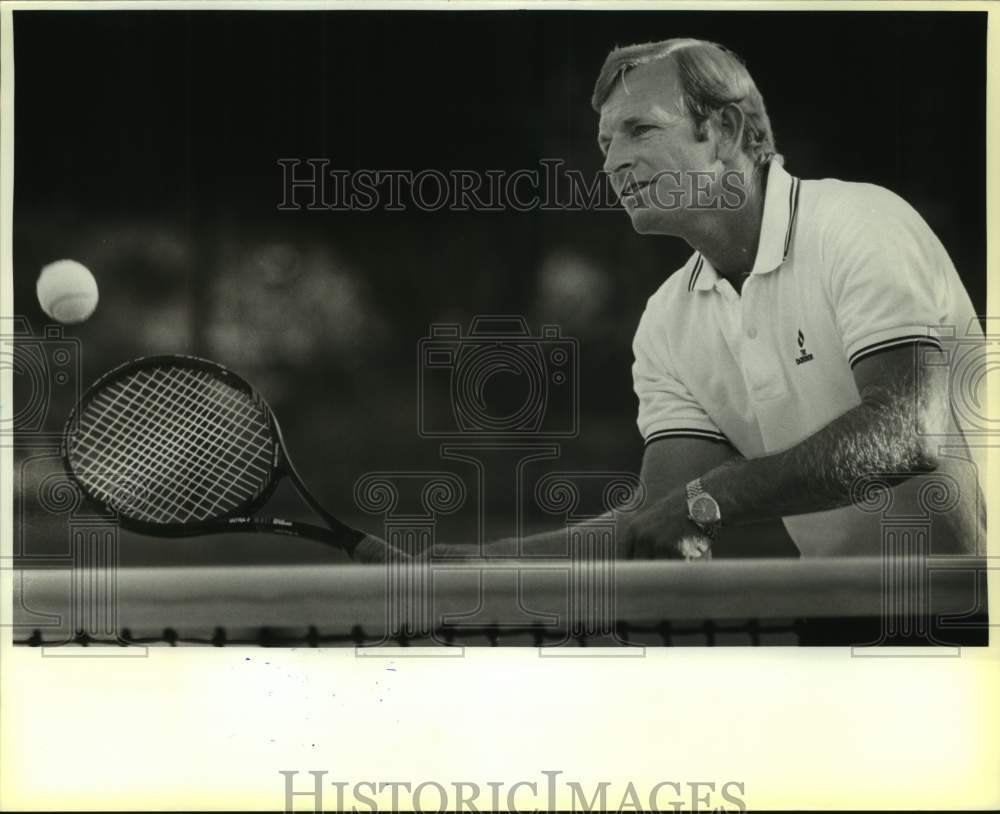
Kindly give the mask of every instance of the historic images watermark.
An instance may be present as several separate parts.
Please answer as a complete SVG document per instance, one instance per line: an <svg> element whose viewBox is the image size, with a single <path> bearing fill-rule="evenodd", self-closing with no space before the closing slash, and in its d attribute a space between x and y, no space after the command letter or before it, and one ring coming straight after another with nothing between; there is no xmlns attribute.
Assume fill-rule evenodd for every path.
<svg viewBox="0 0 1000 814"><path fill-rule="evenodd" d="M745 174L734 170L723 172L661 170L645 178L628 172L615 176L614 182L603 172L587 176L579 170L566 167L563 159L540 159L537 168L509 170L368 169L348 170L332 166L329 158L278 158L280 174L280 211L381 212L421 211L426 212L523 212L592 211L621 212L623 199L628 198L632 208L647 207L664 211L742 209L749 193Z"/></svg>
<svg viewBox="0 0 1000 814"><path fill-rule="evenodd" d="M122 652L118 650L60 649L56 645L100 641L121 644L116 618L116 582L119 557L118 520L87 503L79 486L66 471L63 462L63 439L77 428L65 418L80 396L82 384L82 345L79 339L66 333L62 325L46 324L37 332L25 316L0 319L0 368L11 372L14 392L13 407L0 422L0 445L14 447L13 488L15 520L10 562L0 563L0 571L10 567L15 587L11 621L15 640L42 645L43 656L86 657ZM40 569L60 581L66 601L57 607L37 605L28 570ZM144 655L144 648L137 648L128 655Z"/></svg>
<svg viewBox="0 0 1000 814"><path fill-rule="evenodd" d="M63 426L54 419L57 406L72 405L79 396L81 384L81 344L78 338L66 335L61 325L47 324L41 333L35 333L29 321L22 316L0 319L0 369L10 369L15 389L15 406L0 422L0 443L6 446L29 447L58 447L62 439Z"/></svg>
<svg viewBox="0 0 1000 814"><path fill-rule="evenodd" d="M355 484L355 503L367 513L382 516L391 559L387 564L385 645L400 641L457 645L490 642L509 644L627 644L618 635L615 597L616 511L639 506L645 493L636 475L625 472L544 471L546 463L562 456L559 441L579 434L579 342L556 325L545 325L534 333L523 315L478 315L467 326L435 323L417 344L417 433L421 438L440 441L441 461L473 468L472 487L448 471L384 471L368 473ZM438 540L439 520L459 509L470 496L477 514L476 530L464 544L449 545ZM524 518L528 510L559 519L562 532L552 531L543 564L537 553L523 550ZM491 534L485 506L497 513L497 494L507 502L500 511L517 526L514 536ZM469 606L456 606L463 572L477 571L479 591L469 594Z"/></svg>
<svg viewBox="0 0 1000 814"><path fill-rule="evenodd" d="M327 770L312 770L300 773L307 776L297 780L298 770L281 770L285 811L306 810L321 812L326 810L360 812L411 810L418 812L509 811L568 810L576 812L632 810L638 812L682 811L746 811L745 783L740 781L686 781L664 780L648 786L602 780L583 783L562 778L562 770L541 770L542 778L502 781L431 781L413 782L374 780L349 781L329 779Z"/></svg>

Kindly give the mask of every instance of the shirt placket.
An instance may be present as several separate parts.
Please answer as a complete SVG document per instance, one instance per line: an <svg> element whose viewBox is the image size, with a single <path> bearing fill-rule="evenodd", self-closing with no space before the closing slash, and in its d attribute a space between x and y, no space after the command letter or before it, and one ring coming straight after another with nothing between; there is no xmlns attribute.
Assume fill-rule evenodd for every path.
<svg viewBox="0 0 1000 814"><path fill-rule="evenodd" d="M749 390L751 405L758 423L765 449L770 449L771 440L782 437L784 425L788 422L787 403L787 391L782 370L769 343L769 338L772 334L762 322L768 317L755 306L756 300L753 294L753 280L747 280L744 285L743 308L743 349L741 364Z"/></svg>
<svg viewBox="0 0 1000 814"><path fill-rule="evenodd" d="M720 296L723 312L720 326L727 345L740 367L746 375L743 359L743 325L744 321L743 306L740 298L728 281L720 276L715 285L716 291Z"/></svg>

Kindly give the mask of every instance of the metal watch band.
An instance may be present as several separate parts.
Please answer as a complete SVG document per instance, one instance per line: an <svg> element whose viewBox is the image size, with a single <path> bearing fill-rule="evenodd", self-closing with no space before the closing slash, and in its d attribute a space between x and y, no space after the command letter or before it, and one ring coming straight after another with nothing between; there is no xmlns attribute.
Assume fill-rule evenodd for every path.
<svg viewBox="0 0 1000 814"><path fill-rule="evenodd" d="M686 494L688 505L688 518L705 534L713 540L717 537L721 523L721 517L717 522L705 523L700 522L693 516L692 507L692 502L702 496L714 503L718 512L718 505L714 498L703 488L700 478L696 478L686 484Z"/></svg>
<svg viewBox="0 0 1000 814"><path fill-rule="evenodd" d="M695 478L686 484L686 496L689 501L705 491L702 486L700 478Z"/></svg>

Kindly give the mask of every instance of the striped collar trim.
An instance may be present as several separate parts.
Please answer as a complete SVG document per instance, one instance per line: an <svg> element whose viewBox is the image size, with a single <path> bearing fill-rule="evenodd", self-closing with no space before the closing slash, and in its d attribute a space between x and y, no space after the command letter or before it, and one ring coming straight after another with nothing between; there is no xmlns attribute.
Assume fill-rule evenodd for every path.
<svg viewBox="0 0 1000 814"><path fill-rule="evenodd" d="M789 192L789 212L788 225L786 231L782 257L782 261L786 260L789 251L798 211L800 184L800 180L793 177L791 188Z"/></svg>
<svg viewBox="0 0 1000 814"><path fill-rule="evenodd" d="M704 256L697 252L695 263L689 276L689 280L687 288L688 292L693 291L697 288L701 290L711 287L712 283L707 274L702 277L702 272L705 262ZM704 285L707 281L708 285Z"/></svg>
<svg viewBox="0 0 1000 814"><path fill-rule="evenodd" d="M768 273L778 268L787 258L792 247L799 206L800 180L788 174L780 163L772 160L768 169L768 178L759 245L751 275ZM718 277L717 272L699 251L688 279L687 291L712 289Z"/></svg>
<svg viewBox="0 0 1000 814"><path fill-rule="evenodd" d="M765 274L778 268L787 258L792 247L799 205L801 181L787 173L782 165L773 159L769 166L760 239L754 265L751 274Z"/></svg>

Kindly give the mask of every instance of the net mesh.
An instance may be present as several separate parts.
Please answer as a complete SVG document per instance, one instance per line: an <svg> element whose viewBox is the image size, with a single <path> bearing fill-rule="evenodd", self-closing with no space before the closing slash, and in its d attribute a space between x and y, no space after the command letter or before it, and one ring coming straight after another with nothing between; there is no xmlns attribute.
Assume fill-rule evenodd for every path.
<svg viewBox="0 0 1000 814"><path fill-rule="evenodd" d="M122 515L149 524L182 524L200 522L227 514L258 495L269 481L275 445L267 415L248 393L237 389L206 370L173 364L140 369L113 381L93 396L80 413L73 433L68 437L67 456L75 475L90 493Z"/></svg>
<svg viewBox="0 0 1000 814"><path fill-rule="evenodd" d="M104 571L100 580L86 569L18 572L14 641L27 645L100 644L418 647L467 646L591 647L760 645L983 645L987 643L985 570L975 557L956 562L921 562L912 569L905 583L895 583L895 570L877 559L821 562L767 560L695 563L629 562L574 567L552 561L256 567L249 566L123 569ZM916 566L927 579L918 586L911 577Z"/></svg>

